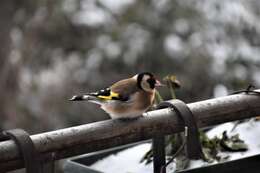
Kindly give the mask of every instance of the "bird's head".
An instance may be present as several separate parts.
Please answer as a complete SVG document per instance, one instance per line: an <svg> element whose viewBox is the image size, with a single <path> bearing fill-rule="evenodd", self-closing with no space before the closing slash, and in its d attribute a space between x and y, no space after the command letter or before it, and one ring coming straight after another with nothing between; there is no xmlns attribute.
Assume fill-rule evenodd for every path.
<svg viewBox="0 0 260 173"><path fill-rule="evenodd" d="M137 86L141 89L145 91L150 92L154 91L155 87L165 86L160 82L160 81L156 79L152 73L148 72L142 72L144 73L140 73L134 76L135 79L136 77L137 82Z"/></svg>

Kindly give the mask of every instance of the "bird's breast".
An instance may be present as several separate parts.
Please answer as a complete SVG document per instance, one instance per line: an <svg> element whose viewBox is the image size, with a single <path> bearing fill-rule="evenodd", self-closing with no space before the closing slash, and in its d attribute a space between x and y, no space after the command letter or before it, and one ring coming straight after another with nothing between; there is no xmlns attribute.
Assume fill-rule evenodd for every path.
<svg viewBox="0 0 260 173"><path fill-rule="evenodd" d="M154 96L154 92L149 93L144 91L140 91L132 95L129 101L124 102L116 100L108 102L104 104L103 104L101 108L107 112L112 118L130 118L140 116L153 104Z"/></svg>

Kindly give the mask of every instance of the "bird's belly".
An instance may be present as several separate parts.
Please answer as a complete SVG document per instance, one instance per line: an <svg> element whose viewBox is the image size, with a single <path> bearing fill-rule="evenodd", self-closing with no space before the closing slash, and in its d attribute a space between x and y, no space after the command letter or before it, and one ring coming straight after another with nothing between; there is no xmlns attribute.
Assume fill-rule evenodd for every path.
<svg viewBox="0 0 260 173"><path fill-rule="evenodd" d="M133 105L131 104L117 104L109 103L101 106L101 108L109 114L112 119L119 118L135 118L140 116L149 108L147 107L140 109L134 109Z"/></svg>

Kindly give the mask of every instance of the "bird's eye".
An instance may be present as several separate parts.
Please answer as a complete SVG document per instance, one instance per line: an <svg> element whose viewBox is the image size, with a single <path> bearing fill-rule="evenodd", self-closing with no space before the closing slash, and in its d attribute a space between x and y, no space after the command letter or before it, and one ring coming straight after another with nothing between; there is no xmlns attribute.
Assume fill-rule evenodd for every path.
<svg viewBox="0 0 260 173"><path fill-rule="evenodd" d="M154 78L150 78L146 80L147 82L150 86L150 88L153 88L151 89L155 88L155 86L156 80Z"/></svg>
<svg viewBox="0 0 260 173"><path fill-rule="evenodd" d="M151 78L150 78L146 80L148 81L146 82L151 83L156 83L155 79Z"/></svg>

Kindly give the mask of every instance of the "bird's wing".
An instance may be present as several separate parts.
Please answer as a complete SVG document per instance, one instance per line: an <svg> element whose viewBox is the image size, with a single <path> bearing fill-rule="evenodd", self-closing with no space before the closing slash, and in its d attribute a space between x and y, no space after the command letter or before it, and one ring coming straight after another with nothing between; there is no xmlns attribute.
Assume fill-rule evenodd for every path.
<svg viewBox="0 0 260 173"><path fill-rule="evenodd" d="M91 93L88 94L88 95L96 97L103 100L119 100L120 96L119 98L119 94L112 91L111 90L110 88L105 88L107 89L103 89L97 92Z"/></svg>
<svg viewBox="0 0 260 173"><path fill-rule="evenodd" d="M138 88L134 79L130 78L131 79L127 79L119 81L112 85L112 86L105 89L103 89L97 92L91 93L88 94L88 95L97 97L98 98L104 100L114 100L125 101L129 101L131 95L138 91Z"/></svg>
<svg viewBox="0 0 260 173"><path fill-rule="evenodd" d="M128 101L130 99L131 95L132 95L138 91L140 89L137 87L137 83L135 79L131 78L127 79L125 79L117 82L110 87L112 92L115 93L117 93L121 101Z"/></svg>

